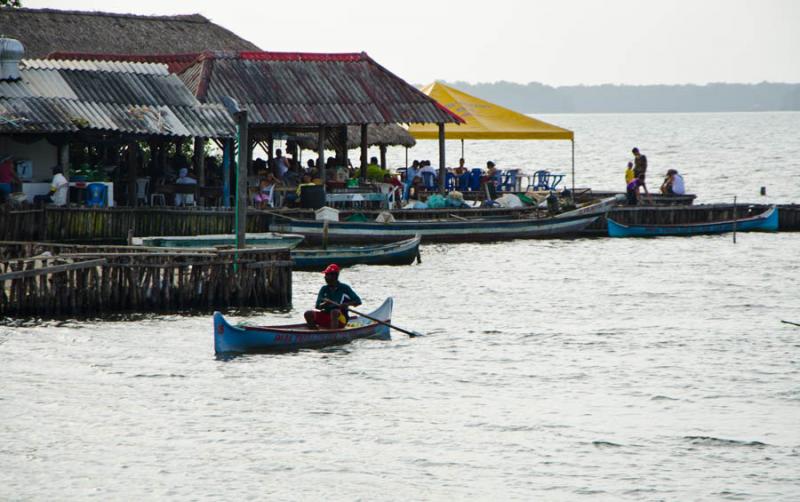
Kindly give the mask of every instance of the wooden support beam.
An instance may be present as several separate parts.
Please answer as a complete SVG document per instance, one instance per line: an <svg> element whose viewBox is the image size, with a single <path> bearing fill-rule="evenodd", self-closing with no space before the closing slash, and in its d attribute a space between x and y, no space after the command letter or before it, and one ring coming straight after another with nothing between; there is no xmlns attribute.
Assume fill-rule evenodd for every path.
<svg viewBox="0 0 800 502"><path fill-rule="evenodd" d="M128 187L127 191L128 195L128 207L137 207L137 201L138 187L137 183L138 173L138 145L135 141L128 145L127 157L128 171Z"/></svg>
<svg viewBox="0 0 800 502"><path fill-rule="evenodd" d="M387 169L387 162L386 158L387 150L387 146L385 145L380 145L380 165L383 170Z"/></svg>
<svg viewBox="0 0 800 502"><path fill-rule="evenodd" d="M323 188L326 184L326 174L324 153L325 141L325 137L326 133L325 126L320 126L318 134L318 165L320 176L321 181L322 179Z"/></svg>
<svg viewBox="0 0 800 502"><path fill-rule="evenodd" d="M444 123L438 123L439 157L439 190L443 195L445 192L446 168L445 149L445 127Z"/></svg>
<svg viewBox="0 0 800 502"><path fill-rule="evenodd" d="M361 124L361 149L360 153L361 161L361 172L360 177L362 181L366 179L367 175L368 155L368 124Z"/></svg>
<svg viewBox="0 0 800 502"><path fill-rule="evenodd" d="M37 268L29 270L10 272L11 273L0 274L0 281L19 279L23 278L36 277L45 274L57 273L88 268L106 264L106 259L97 259L77 263L58 265L49 267Z"/></svg>
<svg viewBox="0 0 800 502"><path fill-rule="evenodd" d="M205 152L206 138L196 137L195 136L194 141L193 164L198 183L201 186L205 186L206 182L205 161Z"/></svg>

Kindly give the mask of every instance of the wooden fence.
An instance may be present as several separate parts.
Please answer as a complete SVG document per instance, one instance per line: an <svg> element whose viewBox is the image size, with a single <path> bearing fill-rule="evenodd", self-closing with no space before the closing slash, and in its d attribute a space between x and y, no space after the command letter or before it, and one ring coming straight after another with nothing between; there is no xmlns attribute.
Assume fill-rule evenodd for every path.
<svg viewBox="0 0 800 502"><path fill-rule="evenodd" d="M231 250L204 249L200 250L180 250L115 246L86 246L24 242L0 242L0 316L89 316L125 312L176 312L188 310L208 311L233 307L267 307L286 308L290 306L292 293L291 258L288 250L261 249Z"/></svg>

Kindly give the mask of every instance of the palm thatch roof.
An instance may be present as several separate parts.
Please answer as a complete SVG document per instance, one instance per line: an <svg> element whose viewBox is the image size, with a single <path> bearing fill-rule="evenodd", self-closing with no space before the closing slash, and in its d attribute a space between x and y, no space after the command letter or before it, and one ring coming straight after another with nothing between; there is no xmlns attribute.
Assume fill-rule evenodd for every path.
<svg viewBox="0 0 800 502"><path fill-rule="evenodd" d="M26 58L42 58L54 52L121 54L199 53L208 50L260 50L257 46L198 14L170 16L148 16L99 12L72 11L51 9L3 8L0 12L0 30L4 36L14 38L24 43Z"/></svg>
<svg viewBox="0 0 800 502"><path fill-rule="evenodd" d="M379 124L375 125L369 125L367 137L369 146L403 146L408 148L412 147L416 144L416 140L410 135L406 129L396 124ZM303 149L316 151L318 147L318 135L310 133L305 133L290 137ZM348 126L347 131L347 150L352 149L359 148L361 144L361 130L360 126ZM326 136L325 148L331 150L338 148L332 130L330 134Z"/></svg>

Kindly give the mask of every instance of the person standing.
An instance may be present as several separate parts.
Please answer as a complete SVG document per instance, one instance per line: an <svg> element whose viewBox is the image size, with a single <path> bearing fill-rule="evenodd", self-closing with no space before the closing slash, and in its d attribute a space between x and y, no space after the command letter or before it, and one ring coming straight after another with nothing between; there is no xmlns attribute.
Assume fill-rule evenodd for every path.
<svg viewBox="0 0 800 502"><path fill-rule="evenodd" d="M406 168L404 187L403 195L403 199L408 200L409 196L409 193L415 177L417 177L419 172L420 164L419 160L414 160L411 166Z"/></svg>
<svg viewBox="0 0 800 502"><path fill-rule="evenodd" d="M179 175L175 182L178 185L197 185L197 180L189 174L188 168L184 167L179 169ZM194 203L194 193L175 193L175 206L177 207Z"/></svg>
<svg viewBox="0 0 800 502"><path fill-rule="evenodd" d="M627 168L625 172L625 181L626 185L630 183L636 177L634 173L633 164L633 162L628 162L627 164Z"/></svg>
<svg viewBox="0 0 800 502"><path fill-rule="evenodd" d="M640 175L645 177L646 173L648 164L647 157L639 151L638 147L634 147L632 150L634 157L634 175L637 179Z"/></svg>

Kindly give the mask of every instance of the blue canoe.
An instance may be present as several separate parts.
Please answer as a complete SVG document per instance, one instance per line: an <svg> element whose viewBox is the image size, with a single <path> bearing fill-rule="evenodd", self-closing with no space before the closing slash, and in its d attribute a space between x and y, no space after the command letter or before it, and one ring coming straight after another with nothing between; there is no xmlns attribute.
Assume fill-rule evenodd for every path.
<svg viewBox="0 0 800 502"><path fill-rule="evenodd" d="M233 326L226 321L221 313L215 312L213 316L214 326L214 344L216 354L280 352L292 351L304 348L314 348L347 343L360 338L373 338L388 339L390 335L388 326L362 317L353 317L345 328L336 330L310 329L305 323L279 326ZM393 300L390 296L378 309L366 315L390 324L393 305Z"/></svg>
<svg viewBox="0 0 800 502"><path fill-rule="evenodd" d="M332 263L345 267L359 264L378 265L411 265L419 256L419 248L421 237L418 235L413 238L387 244L345 247L333 247L326 249L292 249L291 256L296 270L320 271Z"/></svg>
<svg viewBox="0 0 800 502"><path fill-rule="evenodd" d="M646 237L676 235L691 235L724 233L734 231L749 231L753 230L770 231L778 231L778 211L777 207L773 206L757 216L713 222L690 224L666 225L627 225L619 223L607 217L609 237Z"/></svg>

